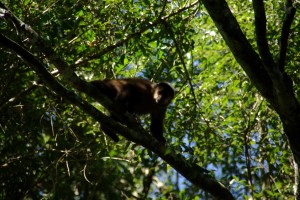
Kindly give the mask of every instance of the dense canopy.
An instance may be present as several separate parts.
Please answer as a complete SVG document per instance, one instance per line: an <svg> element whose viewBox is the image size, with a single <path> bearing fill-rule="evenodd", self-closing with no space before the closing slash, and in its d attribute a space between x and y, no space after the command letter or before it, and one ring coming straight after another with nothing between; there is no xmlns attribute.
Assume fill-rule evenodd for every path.
<svg viewBox="0 0 300 200"><path fill-rule="evenodd" d="M26 0L2 0L0 4L0 159L0 199L196 199L300 199L299 173L300 155L300 50L300 36L299 1L254 0L250 1L226 0L178 1L120 1L46 0L42 1ZM122 124L109 117L109 112L118 113L120 107L111 101L91 84L91 80L126 78L137 77L157 82L170 82L176 90L175 98L167 110L164 122L164 136L167 141L165 146L151 136L149 116L134 116L127 113L120 115ZM100 129L101 124L105 124L118 134L121 140L116 143Z"/></svg>

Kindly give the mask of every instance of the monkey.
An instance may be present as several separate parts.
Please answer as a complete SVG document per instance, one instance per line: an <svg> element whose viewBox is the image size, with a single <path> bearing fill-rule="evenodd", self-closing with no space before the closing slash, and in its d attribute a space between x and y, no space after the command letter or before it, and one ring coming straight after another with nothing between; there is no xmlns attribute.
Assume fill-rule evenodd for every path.
<svg viewBox="0 0 300 200"><path fill-rule="evenodd" d="M92 84L112 101L117 102L123 107L125 112L139 115L150 114L151 118L150 131L151 133L159 142L164 144L166 141L163 135L163 123L165 116L166 111L168 106L174 98L175 94L175 90L171 84L167 82L155 83L145 79L135 78L126 78L124 79L108 79L91 81ZM104 133L111 132L108 127L102 124L101 128ZM118 143L119 139L115 134L107 134L109 135L113 135L112 139ZM117 116L111 115L112 118L119 121Z"/></svg>

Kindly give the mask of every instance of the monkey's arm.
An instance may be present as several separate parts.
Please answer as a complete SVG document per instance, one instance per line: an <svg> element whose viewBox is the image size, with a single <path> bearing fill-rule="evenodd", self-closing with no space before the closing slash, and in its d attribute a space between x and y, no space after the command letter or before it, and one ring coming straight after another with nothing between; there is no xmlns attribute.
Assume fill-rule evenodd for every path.
<svg viewBox="0 0 300 200"><path fill-rule="evenodd" d="M163 128L164 130L163 124L165 116L166 108L162 108L155 111L156 112L151 113L151 124L150 129L153 136L159 141L163 143L167 142L163 136Z"/></svg>

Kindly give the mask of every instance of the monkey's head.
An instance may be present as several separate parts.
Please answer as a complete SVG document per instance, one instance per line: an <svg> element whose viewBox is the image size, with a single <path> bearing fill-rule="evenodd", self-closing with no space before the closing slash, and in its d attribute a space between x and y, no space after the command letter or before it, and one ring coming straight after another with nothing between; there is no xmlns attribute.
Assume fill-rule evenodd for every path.
<svg viewBox="0 0 300 200"><path fill-rule="evenodd" d="M156 103L162 106L166 106L170 104L173 99L175 95L175 91L171 84L170 84L166 82L161 82L163 83L159 83L154 86L154 91L153 98L154 98Z"/></svg>

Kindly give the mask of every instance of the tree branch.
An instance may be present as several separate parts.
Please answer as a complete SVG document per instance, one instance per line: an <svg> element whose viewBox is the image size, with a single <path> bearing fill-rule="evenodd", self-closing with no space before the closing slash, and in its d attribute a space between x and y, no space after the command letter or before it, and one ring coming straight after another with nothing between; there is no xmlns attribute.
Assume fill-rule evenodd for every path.
<svg viewBox="0 0 300 200"><path fill-rule="evenodd" d="M33 85L20 92L15 96L9 99L4 100L0 102L0 112L1 112L9 106L11 105L18 100L25 96L38 87L38 85L36 84Z"/></svg>
<svg viewBox="0 0 300 200"><path fill-rule="evenodd" d="M170 15L165 16L161 16L152 22L148 22L148 24L141 27L139 31L133 33L129 33L125 38L120 40L114 44L106 47L100 52L87 57L77 62L76 61L76 65L84 64L90 61L90 60L97 59L109 52L110 52L118 47L122 46L130 40L134 38L139 37L145 32L163 22L162 21L161 19L166 20L179 13L183 12L188 9L197 5L198 5L199 1L195 1L189 5L181 8L179 9L175 12L168 14ZM164 11L164 6L162 10L160 14L161 15L162 15ZM166 0L164 5L165 6L167 2Z"/></svg>
<svg viewBox="0 0 300 200"><path fill-rule="evenodd" d="M199 104L196 97L194 90L193 83L192 85L192 80L189 73L184 60L181 49L175 37L172 26L166 21L164 20L162 20L166 28L171 36L172 39L175 45L176 49L178 55L185 72L188 83L190 85L190 89L194 100L195 102L196 107L199 108Z"/></svg>
<svg viewBox="0 0 300 200"><path fill-rule="evenodd" d="M234 198L228 189L222 184L211 177L210 175L204 174L208 172L207 170L199 166L195 163L187 163L182 155L171 151L164 145L162 145L150 135L146 132L142 130L139 132L129 129L109 118L72 91L68 90L62 85L48 72L43 64L35 58L32 54L16 43L7 38L0 33L0 44L14 51L30 64L33 69L46 84L49 87L58 94L83 110L95 119L110 126L113 130L120 133L129 140L133 141L141 145L155 153L169 164L187 179L197 186L213 195L219 199L224 199L233 200Z"/></svg>
<svg viewBox="0 0 300 200"><path fill-rule="evenodd" d="M284 72L285 59L286 57L288 43L288 39L292 22L293 22L296 11L296 9L294 8L291 0L286 0L286 4L285 15L283 23L282 32L281 30L280 48L280 53L279 57L278 66L281 72Z"/></svg>
<svg viewBox="0 0 300 200"><path fill-rule="evenodd" d="M52 61L57 68L59 72L63 77L65 79L75 88L80 91L85 93L89 96L93 98L106 108L114 113L118 114L121 109L121 106L117 104L113 104L102 92L97 89L94 85L87 82L78 77L68 64L56 54L54 50L48 45L44 41L38 34L36 31L35 31L28 25L16 17L13 13L8 10L4 9L5 7L0 4L3 9L0 8L0 14L6 18L12 20L17 29L21 30L31 38L32 44L37 46L41 52L45 54L48 59ZM137 124L134 119L127 115L120 115L120 120L136 126Z"/></svg>
<svg viewBox="0 0 300 200"><path fill-rule="evenodd" d="M272 56L270 52L266 34L267 34L266 23L266 18L264 5L263 0L253 0L253 5L255 17L255 28L257 45L259 52L261 58L267 70L275 67L276 66Z"/></svg>
<svg viewBox="0 0 300 200"><path fill-rule="evenodd" d="M272 82L269 75L265 69L257 53L255 52L243 33L242 32L238 23L235 18L232 14L225 0L202 0L203 3L214 22L220 32L226 43L228 45L234 56L258 90L259 90L262 95L268 99L272 99L273 94L272 89Z"/></svg>
<svg viewBox="0 0 300 200"><path fill-rule="evenodd" d="M110 124L113 128L114 124L114 121L99 111L94 107L92 106L87 102L82 99L72 91L68 90L62 85L47 71L45 66L40 62L29 52L19 45L13 41L0 34L0 43L4 46L14 51L19 55L26 61L31 64L31 66L41 79L48 87L52 89L62 97L66 98L69 101L80 108L84 110L89 114L95 119L98 121ZM114 135L108 135L113 138L117 136Z"/></svg>
<svg viewBox="0 0 300 200"><path fill-rule="evenodd" d="M299 169L300 161L300 136L299 132L300 128L300 106L294 94L291 80L283 70L284 61L286 52L286 43L291 21L294 14L294 9L290 10L289 20L284 25L282 37L283 43L281 49L280 67L268 68L255 52L240 29L240 28L236 20L232 14L225 0L204 0L202 1L209 13L222 36L234 55L236 59L248 76L253 84L273 107L274 109L279 115L282 122L285 133L287 135L289 142L295 161L295 198L300 199ZM264 31L260 30L259 34L261 38L261 42L264 47L258 47L264 49L266 46ZM262 8L261 4L257 5L254 3L256 6L256 14L260 13L261 16ZM290 6L293 0L287 0ZM262 26L259 22L258 26Z"/></svg>

